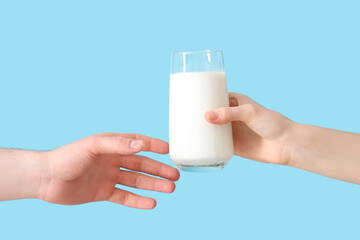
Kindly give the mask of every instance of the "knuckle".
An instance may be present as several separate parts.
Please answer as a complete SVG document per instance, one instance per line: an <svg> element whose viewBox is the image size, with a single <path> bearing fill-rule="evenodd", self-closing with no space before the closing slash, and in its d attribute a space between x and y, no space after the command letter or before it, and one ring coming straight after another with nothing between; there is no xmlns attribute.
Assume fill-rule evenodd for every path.
<svg viewBox="0 0 360 240"><path fill-rule="evenodd" d="M257 113L257 107L253 104L252 104L248 103L250 104L245 104L244 107L248 112L249 114L253 115Z"/></svg>
<svg viewBox="0 0 360 240"><path fill-rule="evenodd" d="M136 188L140 188L141 186L142 180L142 176L141 175L137 175L135 178L135 183L134 183Z"/></svg>
<svg viewBox="0 0 360 240"><path fill-rule="evenodd" d="M120 194L119 202L124 205L128 205L126 204L129 203L130 199L128 198L130 198L130 194L129 193L125 193L121 195Z"/></svg>
<svg viewBox="0 0 360 240"><path fill-rule="evenodd" d="M97 145L98 140L98 136L96 135L92 135L87 137L86 136L85 140L89 146L93 146Z"/></svg>
<svg viewBox="0 0 360 240"><path fill-rule="evenodd" d="M145 167L146 169L146 164L144 162L144 157L140 155L129 155L130 159L129 163L131 164L131 168L133 168L130 170L134 170L144 172Z"/></svg>
<svg viewBox="0 0 360 240"><path fill-rule="evenodd" d="M157 179L151 179L151 183L153 190L157 191L161 191L162 190L162 186L163 180Z"/></svg>
<svg viewBox="0 0 360 240"><path fill-rule="evenodd" d="M130 141L129 139L119 136L115 137L114 136L114 140L117 146L123 147L126 146L124 147L129 147Z"/></svg>
<svg viewBox="0 0 360 240"><path fill-rule="evenodd" d="M143 160L145 159L141 159L141 161L139 163L139 170L142 172L148 172L148 169L146 161Z"/></svg>
<svg viewBox="0 0 360 240"><path fill-rule="evenodd" d="M246 104L253 101L252 100L248 95L240 95L242 96L237 99L243 104Z"/></svg>

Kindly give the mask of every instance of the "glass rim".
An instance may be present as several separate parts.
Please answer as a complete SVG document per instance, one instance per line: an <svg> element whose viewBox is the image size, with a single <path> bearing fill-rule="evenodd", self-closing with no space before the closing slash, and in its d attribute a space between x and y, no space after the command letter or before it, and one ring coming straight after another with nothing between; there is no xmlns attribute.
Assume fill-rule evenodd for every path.
<svg viewBox="0 0 360 240"><path fill-rule="evenodd" d="M206 53L210 53L215 52L222 53L222 50L213 50L205 49L205 50L189 51L174 51L173 50L172 55L177 54L191 54Z"/></svg>

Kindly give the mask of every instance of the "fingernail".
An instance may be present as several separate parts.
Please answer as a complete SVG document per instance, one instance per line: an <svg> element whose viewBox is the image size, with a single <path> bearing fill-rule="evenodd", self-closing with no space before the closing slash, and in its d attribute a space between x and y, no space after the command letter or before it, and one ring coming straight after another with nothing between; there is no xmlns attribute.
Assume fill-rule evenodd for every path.
<svg viewBox="0 0 360 240"><path fill-rule="evenodd" d="M208 119L213 121L217 119L218 119L219 116L217 112L215 111L209 111L207 112L208 116Z"/></svg>
<svg viewBox="0 0 360 240"><path fill-rule="evenodd" d="M142 147L143 143L141 140L132 140L130 144L130 148L134 149L138 149Z"/></svg>

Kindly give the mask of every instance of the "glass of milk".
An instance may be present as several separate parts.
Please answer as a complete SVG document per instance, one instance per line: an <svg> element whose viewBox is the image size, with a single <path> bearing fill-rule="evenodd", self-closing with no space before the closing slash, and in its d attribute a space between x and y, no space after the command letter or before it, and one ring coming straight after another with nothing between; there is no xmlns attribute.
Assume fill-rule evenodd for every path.
<svg viewBox="0 0 360 240"><path fill-rule="evenodd" d="M230 123L225 125L216 125L208 123L204 117L206 111L221 107L229 107L229 102L225 70L223 60L222 51L218 50L202 50L204 51L184 52L173 52L172 56L170 80L169 124L170 157L179 168L185 171L200 172L206 172L222 170L233 155L233 147L232 128Z"/></svg>

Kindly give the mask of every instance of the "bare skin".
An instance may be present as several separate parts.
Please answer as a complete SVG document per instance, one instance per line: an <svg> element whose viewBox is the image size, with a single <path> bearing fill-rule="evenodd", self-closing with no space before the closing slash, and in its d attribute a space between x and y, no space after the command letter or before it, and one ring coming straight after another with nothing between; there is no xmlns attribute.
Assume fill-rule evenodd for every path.
<svg viewBox="0 0 360 240"><path fill-rule="evenodd" d="M212 110L205 113L205 119L211 123L216 124L223 124L232 123L234 142L234 153L239 156L257 161L291 166L333 178L358 184L360 184L360 134L351 133L337 130L323 128L315 126L296 123L285 117L279 113L264 107L250 98L244 95L236 93L229 93L230 106Z"/></svg>
<svg viewBox="0 0 360 240"><path fill-rule="evenodd" d="M156 205L156 201L151 198L140 196L116 187L117 184L154 191L170 193L176 188L174 182L180 177L177 169L143 156L133 154L143 151L150 151L155 153L168 154L168 144L160 140L136 134L103 133L91 136L51 151L43 152L9 149L0 149L0 200L7 200L27 198L38 198L52 203L70 205L98 201L108 201L131 207L145 209L153 209ZM205 114L206 120L214 124L223 124L232 123L235 154L239 156L263 162L292 166L333 178L354 183L360 184L360 135L347 132L296 123L285 117L277 112L267 109L245 95L230 92L230 106L210 111ZM157 178L139 173L141 172L161 177Z"/></svg>
<svg viewBox="0 0 360 240"><path fill-rule="evenodd" d="M168 143L161 140L137 134L102 133L88 137L51 151L43 152L9 149L0 149L0 200L7 200L27 198L36 198L53 203L67 205L80 204L97 201L108 201L130 207L144 209L153 209L156 205L156 201L152 198L140 196L116 187L116 184L153 191L172 193L175 189L174 181L178 180L180 174L177 169L144 156L133 154L143 151L150 151L155 153L168 154ZM141 172L161 177L159 178L143 174Z"/></svg>

